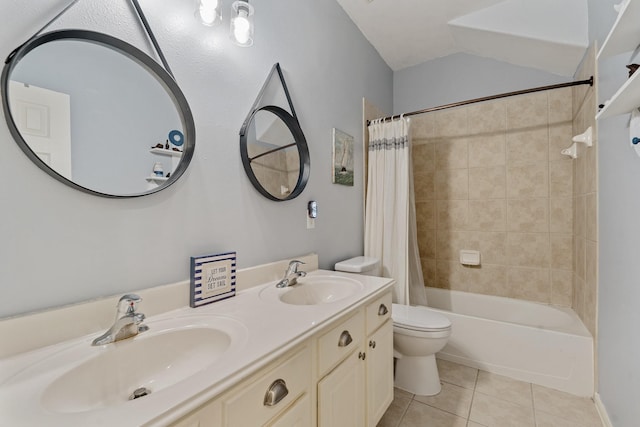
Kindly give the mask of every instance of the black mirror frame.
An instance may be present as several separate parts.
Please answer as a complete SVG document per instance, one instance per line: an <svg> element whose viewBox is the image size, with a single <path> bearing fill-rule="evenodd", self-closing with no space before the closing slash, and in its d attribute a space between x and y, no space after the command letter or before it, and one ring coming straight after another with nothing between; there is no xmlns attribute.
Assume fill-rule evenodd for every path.
<svg viewBox="0 0 640 427"><path fill-rule="evenodd" d="M296 185L291 193L286 198L277 198L265 189L261 184L255 175L251 166L252 158L248 156L247 135L246 129L240 136L240 148L242 161L244 169L250 181L257 190L264 196L271 200L278 201L290 200L301 194L307 184L310 172L310 158L305 136L296 118L280 107L268 105L260 108L253 111L249 118L248 124L252 122L255 115L260 111L267 111L272 113L282 120L291 132L298 148L300 173Z"/></svg>
<svg viewBox="0 0 640 427"><path fill-rule="evenodd" d="M275 63L269 74L240 130L240 148L242 161L244 169L251 183L258 192L267 198L274 201L285 201L293 199L302 193L308 182L310 171L310 157L307 142L296 115L294 107L279 63ZM298 150L300 171L297 182L295 187L287 197L283 198L278 198L273 195L264 188L255 175L251 167L252 158L249 157L247 143L247 129L258 111L268 111L274 114L283 121L293 135ZM272 77L277 71L277 73L291 111L290 113L278 106L270 105L258 107L265 91Z"/></svg>
<svg viewBox="0 0 640 427"><path fill-rule="evenodd" d="M117 38L101 33L83 30L61 30L46 33L31 39L11 53L6 60L0 80L3 110L8 127L14 139L25 154L41 169L55 179L71 187L86 193L107 198L132 198L152 194L167 188L178 180L185 172L193 157L195 146L195 126L192 113L185 97L176 82L167 71L148 55L135 47ZM8 96L9 92L9 79L12 71L22 58L32 50L46 43L57 40L74 40L85 41L107 47L126 56L147 70L164 88L176 107L183 127L183 132L185 139L182 158L176 169L167 181L155 188L144 192L128 195L111 194L99 192L75 183L59 174L43 162L31 149L20 133L11 113Z"/></svg>

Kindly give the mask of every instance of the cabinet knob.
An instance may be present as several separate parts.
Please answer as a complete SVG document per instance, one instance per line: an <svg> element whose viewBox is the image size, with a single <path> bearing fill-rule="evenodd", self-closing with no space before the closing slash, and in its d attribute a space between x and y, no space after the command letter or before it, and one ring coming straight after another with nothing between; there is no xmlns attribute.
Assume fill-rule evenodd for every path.
<svg viewBox="0 0 640 427"><path fill-rule="evenodd" d="M365 360L366 357L366 353L362 352L359 352L358 358L362 360Z"/></svg>
<svg viewBox="0 0 640 427"><path fill-rule="evenodd" d="M375 349L376 345L376 342L372 340L370 340L369 343L369 347L373 349Z"/></svg>
<svg viewBox="0 0 640 427"><path fill-rule="evenodd" d="M384 316L384 315L388 314L388 310L385 304L380 304L378 312L379 317L380 316Z"/></svg>
<svg viewBox="0 0 640 427"><path fill-rule="evenodd" d="M288 395L288 390L285 381L282 379L277 379L270 385L264 397L264 406L274 406L277 404Z"/></svg>
<svg viewBox="0 0 640 427"><path fill-rule="evenodd" d="M353 340L350 334L347 330L346 330L341 333L338 344L339 347L345 347L349 345Z"/></svg>

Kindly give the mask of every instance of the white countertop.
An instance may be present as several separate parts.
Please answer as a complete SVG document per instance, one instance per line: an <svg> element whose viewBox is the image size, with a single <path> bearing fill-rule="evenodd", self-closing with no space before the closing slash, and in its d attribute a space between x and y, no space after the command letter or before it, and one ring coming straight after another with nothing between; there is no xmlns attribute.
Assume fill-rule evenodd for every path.
<svg viewBox="0 0 640 427"><path fill-rule="evenodd" d="M333 303L313 305L292 305L260 296L261 290L275 286L275 281L240 292L233 298L194 309L186 307L148 318L145 323L151 324L169 319L193 316L200 318L210 316L215 321L216 316L235 320L246 329L245 339L237 340L230 349L213 364L167 388L153 393L143 398L89 411L72 413L53 412L42 405L42 396L47 385L76 365L98 354L100 348L91 346L94 334L39 349L0 360L0 425L15 426L161 426L173 422L212 399L302 342L341 315L386 291L394 282L390 279L321 270L316 270L307 276L330 275L349 277L362 282L363 290ZM66 362L58 369L39 370L38 365L49 366L52 358L64 359L65 352L77 352L88 355L80 360ZM144 305L139 310L144 313Z"/></svg>

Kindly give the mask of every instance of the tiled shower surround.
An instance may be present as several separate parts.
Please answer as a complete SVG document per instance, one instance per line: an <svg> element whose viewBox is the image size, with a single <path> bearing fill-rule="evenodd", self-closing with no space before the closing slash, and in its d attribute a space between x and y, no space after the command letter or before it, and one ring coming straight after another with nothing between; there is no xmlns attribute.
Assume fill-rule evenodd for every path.
<svg viewBox="0 0 640 427"><path fill-rule="evenodd" d="M420 115L412 118L413 159L419 242L425 284L429 286L571 306L573 301L574 166L571 159L559 153L570 145L573 129L572 88L564 88L503 99ZM481 266L467 267L459 264L460 249L474 249L481 251Z"/></svg>

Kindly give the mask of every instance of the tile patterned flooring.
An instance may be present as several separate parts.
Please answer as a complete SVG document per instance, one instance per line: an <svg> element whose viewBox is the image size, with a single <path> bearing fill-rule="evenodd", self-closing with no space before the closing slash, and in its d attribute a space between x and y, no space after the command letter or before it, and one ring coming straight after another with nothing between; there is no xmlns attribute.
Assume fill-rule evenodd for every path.
<svg viewBox="0 0 640 427"><path fill-rule="evenodd" d="M493 374L447 361L438 359L438 366L442 388L441 393L433 397L418 396L395 388L394 400L377 427L603 427L592 399L578 397L559 391Z"/></svg>

